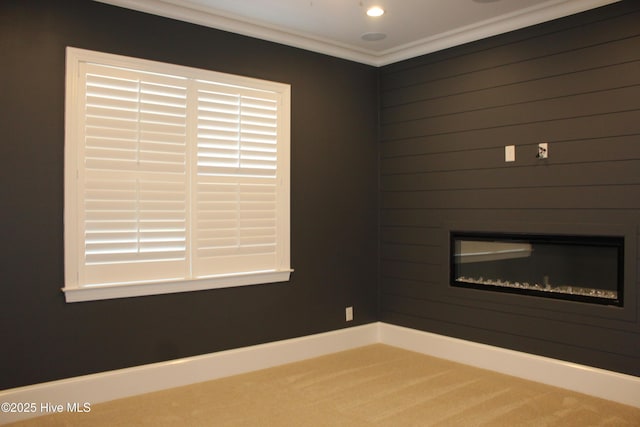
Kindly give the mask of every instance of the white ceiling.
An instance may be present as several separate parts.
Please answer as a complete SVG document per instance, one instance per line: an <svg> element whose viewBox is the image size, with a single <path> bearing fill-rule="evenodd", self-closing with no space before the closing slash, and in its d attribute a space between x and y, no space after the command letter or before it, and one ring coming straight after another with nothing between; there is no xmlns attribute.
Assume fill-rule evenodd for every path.
<svg viewBox="0 0 640 427"><path fill-rule="evenodd" d="M106 3L255 37L372 65L380 66L569 15L618 1L614 0L96 0ZM365 11L371 5L381 6L387 13L377 18L368 17ZM366 33L383 33L387 37L377 41L366 41L361 36Z"/></svg>

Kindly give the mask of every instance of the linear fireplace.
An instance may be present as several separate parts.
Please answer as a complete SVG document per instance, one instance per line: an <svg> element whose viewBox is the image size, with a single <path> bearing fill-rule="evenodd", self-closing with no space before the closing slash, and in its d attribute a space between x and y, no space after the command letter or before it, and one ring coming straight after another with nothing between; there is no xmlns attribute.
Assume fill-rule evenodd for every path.
<svg viewBox="0 0 640 427"><path fill-rule="evenodd" d="M452 286L522 294L618 306L623 306L624 272L624 237L587 236L577 235L549 235L512 233L462 232L450 231L450 282Z"/></svg>

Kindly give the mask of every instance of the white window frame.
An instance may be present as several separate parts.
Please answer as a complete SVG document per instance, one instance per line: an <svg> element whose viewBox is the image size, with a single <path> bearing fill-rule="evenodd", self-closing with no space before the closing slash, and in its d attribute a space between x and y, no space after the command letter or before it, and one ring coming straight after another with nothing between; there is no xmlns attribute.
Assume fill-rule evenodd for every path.
<svg viewBox="0 0 640 427"><path fill-rule="evenodd" d="M288 281L291 273L290 258L290 85L171 64L67 47L66 56L65 143L65 237L65 284L63 290L67 302L85 301L182 292ZM269 92L274 94L277 105L277 161L277 166L274 174L275 188L275 246L273 266L255 271L234 271L221 274L208 274L204 277L193 277L193 267L187 268L184 277L177 278L122 281L110 283L83 283L82 278L87 265L85 261L84 164L84 146L85 107L82 68L87 64L96 64L161 75L176 76L196 81L213 82L227 87ZM195 132L187 136L186 170L187 194L184 199L190 213L191 188L195 187L194 180L198 167L197 160L194 156ZM187 237L186 250L187 264L192 252L191 247L194 238ZM189 104L185 117L198 115L193 104ZM186 233L191 233L191 220L187 218Z"/></svg>

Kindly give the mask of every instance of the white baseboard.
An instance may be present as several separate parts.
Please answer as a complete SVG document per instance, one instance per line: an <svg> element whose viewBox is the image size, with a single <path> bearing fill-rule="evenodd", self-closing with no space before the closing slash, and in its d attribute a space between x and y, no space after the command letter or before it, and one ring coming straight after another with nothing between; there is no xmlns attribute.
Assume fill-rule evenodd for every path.
<svg viewBox="0 0 640 427"><path fill-rule="evenodd" d="M258 370L372 344L381 343L510 375L571 390L640 408L640 378L609 371L439 335L383 323L372 323L366 325L254 346L78 377L0 391L0 403L7 402L35 403L37 411L30 413L0 413L0 424L16 421L43 415L39 405L44 403L61 404L66 408L68 404L88 402L92 405L103 402Z"/></svg>
<svg viewBox="0 0 640 427"><path fill-rule="evenodd" d="M574 391L640 408L640 377L633 376L559 360L477 343L383 323L379 323L380 342L389 345L509 375Z"/></svg>
<svg viewBox="0 0 640 427"><path fill-rule="evenodd" d="M0 412L0 424L12 422L44 415L45 411L41 411L41 404L63 405L66 411L67 403L88 403L93 404L210 380L253 371L355 348L378 342L378 323L365 325L297 338L197 356L77 377L0 391L0 403L7 402L35 403L36 412L26 413L14 413Z"/></svg>

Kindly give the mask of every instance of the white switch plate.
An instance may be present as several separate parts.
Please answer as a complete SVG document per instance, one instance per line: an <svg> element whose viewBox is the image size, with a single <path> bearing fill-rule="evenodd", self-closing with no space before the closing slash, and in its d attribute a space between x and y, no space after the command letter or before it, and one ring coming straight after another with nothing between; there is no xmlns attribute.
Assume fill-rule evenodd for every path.
<svg viewBox="0 0 640 427"><path fill-rule="evenodd" d="M353 319L353 307L349 306L351 307L346 307L345 312L345 317L346 321L352 321Z"/></svg>
<svg viewBox="0 0 640 427"><path fill-rule="evenodd" d="M509 146L505 146L505 162L514 162L515 160L515 145L507 145Z"/></svg>

